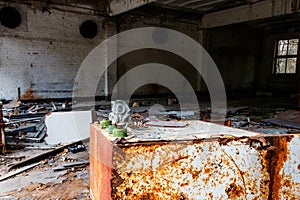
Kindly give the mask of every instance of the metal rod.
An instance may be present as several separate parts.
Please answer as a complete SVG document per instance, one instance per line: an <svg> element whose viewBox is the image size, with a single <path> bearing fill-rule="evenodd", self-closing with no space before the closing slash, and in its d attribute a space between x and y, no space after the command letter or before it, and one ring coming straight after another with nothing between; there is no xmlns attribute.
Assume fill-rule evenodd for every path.
<svg viewBox="0 0 300 200"><path fill-rule="evenodd" d="M18 100L22 99L21 98L21 89L22 88L18 87Z"/></svg>
<svg viewBox="0 0 300 200"><path fill-rule="evenodd" d="M2 151L4 155L6 153L6 149L5 134L5 124L3 120L3 105L1 101L0 102L0 125L1 139L0 137L1 141Z"/></svg>

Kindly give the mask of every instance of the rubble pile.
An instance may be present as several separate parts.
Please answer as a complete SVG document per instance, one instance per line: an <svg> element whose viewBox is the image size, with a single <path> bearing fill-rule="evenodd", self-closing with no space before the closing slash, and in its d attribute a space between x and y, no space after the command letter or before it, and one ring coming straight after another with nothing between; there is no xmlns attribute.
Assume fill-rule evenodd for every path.
<svg viewBox="0 0 300 200"><path fill-rule="evenodd" d="M295 108L288 105L272 106L264 106L256 105L258 106L238 107L229 107L227 111L225 122L216 122L219 123L224 123L225 126L262 133L269 134L281 134L296 133L300 133L300 112ZM157 110L151 113L147 107L139 108L133 108L134 115L139 115L143 117L145 123L149 121L169 121L192 120L200 120L209 122L211 118L211 108L203 108L198 111L196 110L183 111L175 110Z"/></svg>
<svg viewBox="0 0 300 200"><path fill-rule="evenodd" d="M68 110L69 109L65 106L69 103L56 103L52 102L48 103L26 103L16 100L7 103L3 105L3 119L5 123L5 135L7 146L11 147L15 147L25 145L26 147L26 143L42 143L47 133L47 129L45 123L45 116L50 112L55 112Z"/></svg>

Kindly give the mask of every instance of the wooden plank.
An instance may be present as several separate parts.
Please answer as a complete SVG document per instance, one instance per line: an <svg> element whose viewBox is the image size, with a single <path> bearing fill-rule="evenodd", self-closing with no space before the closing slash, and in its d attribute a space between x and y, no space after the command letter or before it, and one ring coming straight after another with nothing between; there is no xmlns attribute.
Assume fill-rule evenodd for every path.
<svg viewBox="0 0 300 200"><path fill-rule="evenodd" d="M264 119L263 122L267 122L277 125L290 128L299 129L300 129L300 123L297 123L293 122L280 119L275 118L271 118L269 119Z"/></svg>
<svg viewBox="0 0 300 200"><path fill-rule="evenodd" d="M0 155L0 158L13 159L22 159L26 157L24 156L10 156L4 155Z"/></svg>
<svg viewBox="0 0 300 200"><path fill-rule="evenodd" d="M85 161L83 162L75 162L67 163L63 164L63 167L68 168L78 166L82 166L90 164L89 163L89 161Z"/></svg>
<svg viewBox="0 0 300 200"><path fill-rule="evenodd" d="M282 112L278 114L277 114L276 118L279 119L295 123L300 123L300 111L294 110L289 110Z"/></svg>
<svg viewBox="0 0 300 200"><path fill-rule="evenodd" d="M69 144L47 152L41 154L25 160L15 164L10 167L8 171L12 171L10 170L14 169L28 165L32 163L35 163L40 161L44 159L46 159L51 156L53 156L59 153L64 151L64 149L71 145L77 144L79 142L75 142L70 144Z"/></svg>
<svg viewBox="0 0 300 200"><path fill-rule="evenodd" d="M89 161L84 161L86 162L76 162L64 164L62 165L64 166L60 166L53 168L53 171L59 171L66 170L72 168L76 169L77 168L83 167L87 165L89 165Z"/></svg>
<svg viewBox="0 0 300 200"><path fill-rule="evenodd" d="M10 118L12 120L26 119L29 118L41 118L48 114L48 112L43 112L43 113L27 114L11 115Z"/></svg>
<svg viewBox="0 0 300 200"><path fill-rule="evenodd" d="M36 131L36 129L35 125L26 125L28 126L23 126L18 128L12 129L6 128L5 130L6 134L17 134L21 132L32 132Z"/></svg>
<svg viewBox="0 0 300 200"><path fill-rule="evenodd" d="M35 163L35 164L30 165L19 169L14 171L12 171L0 177L0 181L3 181L7 179L15 176L28 170L33 168L38 165L39 165L39 163Z"/></svg>

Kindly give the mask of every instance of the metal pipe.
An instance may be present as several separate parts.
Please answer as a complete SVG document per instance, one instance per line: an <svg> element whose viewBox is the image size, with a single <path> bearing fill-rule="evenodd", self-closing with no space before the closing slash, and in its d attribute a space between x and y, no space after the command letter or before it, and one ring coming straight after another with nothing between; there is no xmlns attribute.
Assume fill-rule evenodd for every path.
<svg viewBox="0 0 300 200"><path fill-rule="evenodd" d="M5 133L5 124L3 120L3 104L0 100L0 125L1 139L0 137L1 141L1 145L0 146L2 146L2 151L4 155L6 151Z"/></svg>
<svg viewBox="0 0 300 200"><path fill-rule="evenodd" d="M22 88L18 87L18 100L21 100L21 89Z"/></svg>

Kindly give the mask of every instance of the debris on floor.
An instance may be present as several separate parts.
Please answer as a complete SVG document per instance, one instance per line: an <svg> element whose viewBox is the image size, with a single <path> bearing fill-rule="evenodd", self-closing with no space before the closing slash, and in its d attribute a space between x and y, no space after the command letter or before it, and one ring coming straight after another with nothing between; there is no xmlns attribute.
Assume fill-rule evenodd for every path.
<svg viewBox="0 0 300 200"><path fill-rule="evenodd" d="M238 128L252 131L257 132L269 134L281 134L296 133L300 133L299 112L295 111L288 110L288 107L263 107L265 108L259 107L249 107L249 108L238 110L234 113L229 114L232 115L226 119L231 121L231 127ZM291 121L292 118L295 121Z"/></svg>
<svg viewBox="0 0 300 200"><path fill-rule="evenodd" d="M89 143L85 143L79 142L49 151L41 150L24 150L24 152L18 152L26 156L2 158L3 159L15 159L20 158L20 161L16 161L10 162L10 167L6 166L6 170L2 164L0 180L0 198L21 199L25 197L29 197L28 194L34 199L89 199ZM77 152L75 153L70 151L68 147L80 146L84 147L84 151ZM30 153L34 154L38 154L31 156Z"/></svg>
<svg viewBox="0 0 300 200"><path fill-rule="evenodd" d="M89 146L88 141L82 142L82 139L88 138L89 131L88 125L92 122L92 111L77 111L71 112L70 108L71 104L66 102L23 102L14 100L3 105L3 113L4 137L7 148L5 152L0 152L0 184L0 199L20 199L24 198L39 199L89 199ZM79 133L73 131L83 123L81 118L75 118L80 115L85 118L89 114L91 117L84 121L84 130ZM53 128L53 123L46 124L47 118L53 120L57 129ZM53 116L58 116L67 118L68 120L60 118L55 121ZM60 139L62 134L70 138L64 140ZM84 117L81 113L87 113ZM78 124L74 124L74 120L78 122ZM79 137L81 133L85 137ZM61 123L63 126L56 126Z"/></svg>
<svg viewBox="0 0 300 200"><path fill-rule="evenodd" d="M71 111L71 103L65 102L54 102L52 101L47 103L43 102L36 103L16 101L16 100L3 105L3 118L5 126L5 140L8 146L13 149L26 147L34 143L47 144L55 145L60 143L65 144L84 139L89 138L89 124L97 119L94 110L82 111ZM63 126L56 126L62 122L63 122Z"/></svg>
<svg viewBox="0 0 300 200"><path fill-rule="evenodd" d="M268 134L277 134L300 133L300 112L295 110L290 110L290 105L270 106L261 106L260 105L256 106L228 107L226 119L224 125L235 128ZM192 120L199 119L203 121L210 121L211 115L211 108L203 108L199 111L191 110L179 112L176 107L175 110L173 110L166 106L167 109L164 109L151 111L151 107L145 107L133 108L134 118L137 118L138 115L144 118L144 125L152 125L154 124L164 126L162 121L169 121Z"/></svg>
<svg viewBox="0 0 300 200"><path fill-rule="evenodd" d="M300 111L294 110L288 110L277 114L276 118L279 119L295 123L300 123Z"/></svg>
<svg viewBox="0 0 300 200"><path fill-rule="evenodd" d="M48 113L53 111L53 107L52 104L40 103L42 104L34 103L24 103L20 101L12 101L7 104L3 104L3 115L5 123L5 137L7 145L11 148L18 146L23 146L27 143L42 143L46 137L47 131L45 123L45 117Z"/></svg>
<svg viewBox="0 0 300 200"><path fill-rule="evenodd" d="M265 119L264 121L267 122L280 126L296 129L300 129L300 111L294 110L288 110L283 112L282 112L276 115L276 117L274 118Z"/></svg>

